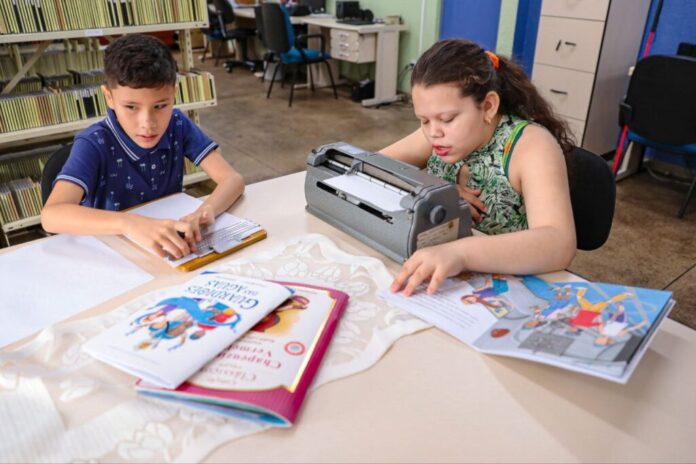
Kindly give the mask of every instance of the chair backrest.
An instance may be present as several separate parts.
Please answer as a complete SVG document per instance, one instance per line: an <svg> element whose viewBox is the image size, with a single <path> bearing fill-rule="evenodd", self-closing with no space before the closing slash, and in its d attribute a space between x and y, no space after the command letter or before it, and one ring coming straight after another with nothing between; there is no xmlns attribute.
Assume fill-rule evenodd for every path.
<svg viewBox="0 0 696 464"><path fill-rule="evenodd" d="M43 168L41 179L41 187L42 203L45 204L52 190L54 181L62 169L63 166L67 160L71 150L72 144L69 144L61 147L50 156Z"/></svg>
<svg viewBox="0 0 696 464"><path fill-rule="evenodd" d="M569 179L570 195L576 231L577 248L581 250L590 250L597 249L605 243L610 233L614 213L616 193L614 177L606 161L601 157L581 148L576 148L566 156Z"/></svg>
<svg viewBox="0 0 696 464"><path fill-rule="evenodd" d="M620 105L620 125L628 125L630 130L643 137L660 144L681 145L696 143L696 113L693 109L696 105L696 58L684 56L654 55L641 59L636 65L632 74L625 99Z"/></svg>
<svg viewBox="0 0 696 464"><path fill-rule="evenodd" d="M254 11L255 23L257 35L261 41L262 45L268 50L268 45L266 41L264 32L263 15L263 8L259 5L254 7Z"/></svg>
<svg viewBox="0 0 696 464"><path fill-rule="evenodd" d="M294 34L288 13L284 6L277 3L263 3L261 6L262 10L263 28L267 48L271 51L277 54L287 53L293 47L294 41Z"/></svg>
<svg viewBox="0 0 696 464"><path fill-rule="evenodd" d="M234 10L232 6L228 0L213 0L214 9L217 16L222 19L223 24L220 25L221 29L225 30L224 25L230 23L234 22L235 18Z"/></svg>

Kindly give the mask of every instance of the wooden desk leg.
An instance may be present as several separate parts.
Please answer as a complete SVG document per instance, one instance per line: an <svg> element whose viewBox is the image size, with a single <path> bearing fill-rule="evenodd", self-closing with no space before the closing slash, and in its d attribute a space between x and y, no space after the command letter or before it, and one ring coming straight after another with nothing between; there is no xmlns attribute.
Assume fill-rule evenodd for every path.
<svg viewBox="0 0 696 464"><path fill-rule="evenodd" d="M398 67L399 43L399 31L386 31L377 33L377 44L375 70L375 94L374 98L362 100L362 106L373 106L381 104L393 102L399 99L396 94Z"/></svg>

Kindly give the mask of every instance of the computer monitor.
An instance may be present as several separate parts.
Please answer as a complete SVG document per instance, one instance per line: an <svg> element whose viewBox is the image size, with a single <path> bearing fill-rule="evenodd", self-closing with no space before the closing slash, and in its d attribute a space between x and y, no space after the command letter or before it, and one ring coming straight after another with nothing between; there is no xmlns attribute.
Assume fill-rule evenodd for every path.
<svg viewBox="0 0 696 464"><path fill-rule="evenodd" d="M311 13L325 13L326 11L325 0L299 0L298 4L303 5L308 7Z"/></svg>

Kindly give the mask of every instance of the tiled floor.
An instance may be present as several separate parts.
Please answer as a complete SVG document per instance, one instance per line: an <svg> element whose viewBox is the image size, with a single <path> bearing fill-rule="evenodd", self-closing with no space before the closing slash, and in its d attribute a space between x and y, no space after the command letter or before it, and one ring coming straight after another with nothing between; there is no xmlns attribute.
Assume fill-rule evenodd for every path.
<svg viewBox="0 0 696 464"><path fill-rule="evenodd" d="M275 86L270 100L265 98L265 85L246 70L236 69L231 75L207 61L200 66L215 73L218 93L218 107L201 112L201 126L221 145L224 155L250 183L303 170L306 157L313 148L323 144L342 140L369 150L377 150L415 129L418 125L409 104L398 103L376 109L367 109L349 100L347 88L340 88L339 99L335 101L329 89L317 90L313 96L308 89L296 91L292 109L287 106L289 87ZM646 172L618 183L616 211L611 235L607 243L599 250L579 253L570 269L591 280L672 290L677 303L671 317L696 329L696 199L691 205L684 219L676 219L676 212L685 192L685 188L677 188L655 181Z"/></svg>

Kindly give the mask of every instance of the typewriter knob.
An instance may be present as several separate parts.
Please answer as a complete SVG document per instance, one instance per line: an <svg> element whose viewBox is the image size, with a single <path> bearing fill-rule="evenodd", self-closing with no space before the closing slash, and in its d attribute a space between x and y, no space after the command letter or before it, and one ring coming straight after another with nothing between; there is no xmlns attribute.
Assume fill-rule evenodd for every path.
<svg viewBox="0 0 696 464"><path fill-rule="evenodd" d="M432 224L436 225L441 224L444 220L446 216L446 211L444 207L439 205L432 208L429 213L429 219Z"/></svg>

